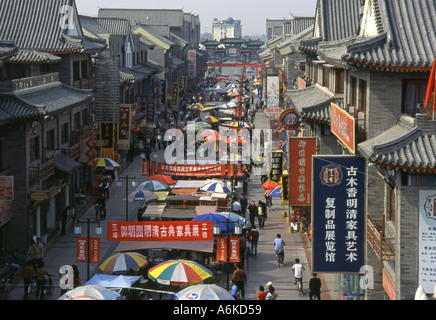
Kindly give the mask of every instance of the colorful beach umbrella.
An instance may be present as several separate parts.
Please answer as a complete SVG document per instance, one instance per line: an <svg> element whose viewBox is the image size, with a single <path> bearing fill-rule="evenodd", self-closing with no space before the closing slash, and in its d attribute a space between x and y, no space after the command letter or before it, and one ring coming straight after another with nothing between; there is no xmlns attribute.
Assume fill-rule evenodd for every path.
<svg viewBox="0 0 436 320"><path fill-rule="evenodd" d="M200 103L194 103L190 105L186 108L188 109L193 110L200 110L204 108L204 106Z"/></svg>
<svg viewBox="0 0 436 320"><path fill-rule="evenodd" d="M201 123L191 123L187 125L183 128L183 131L195 130L196 131L204 130L206 128L203 126L199 124Z"/></svg>
<svg viewBox="0 0 436 320"><path fill-rule="evenodd" d="M124 253L119 253L112 256L106 259L98 268L102 273L108 274L125 274L128 270L137 269L144 267L148 264L147 258L139 253L133 252L128 252Z"/></svg>
<svg viewBox="0 0 436 320"><path fill-rule="evenodd" d="M176 184L176 183L171 177L164 175L154 175L149 177L144 181L151 181L153 180L160 181L170 186Z"/></svg>
<svg viewBox="0 0 436 320"><path fill-rule="evenodd" d="M143 189L139 189L141 190L136 190L128 195L128 201L131 202L139 203L143 203L158 199L158 196L151 191L149 190Z"/></svg>
<svg viewBox="0 0 436 320"><path fill-rule="evenodd" d="M192 219L192 221L212 221L214 226L215 225L219 225L221 230L222 235L227 233L227 223L229 227L229 232L233 232L235 227L235 223L230 222L230 220L228 224L228 220L225 216L214 213L208 213L206 214L202 214L197 216Z"/></svg>
<svg viewBox="0 0 436 320"><path fill-rule="evenodd" d="M193 261L183 260L168 260L150 269L148 275L150 279L160 284L168 285L181 286L195 285L212 280L213 272L201 265Z"/></svg>
<svg viewBox="0 0 436 320"><path fill-rule="evenodd" d="M204 118L210 123L218 123L219 121L218 119L212 116L205 116Z"/></svg>
<svg viewBox="0 0 436 320"><path fill-rule="evenodd" d="M267 180L262 186L263 189L266 190L273 190L278 187L282 185L281 184L280 182L276 182L271 180Z"/></svg>
<svg viewBox="0 0 436 320"><path fill-rule="evenodd" d="M280 198L282 197L282 189L280 185L279 187L277 187L271 191L271 193L267 196L271 197L275 197Z"/></svg>
<svg viewBox="0 0 436 320"><path fill-rule="evenodd" d="M141 190L160 191L170 190L170 189L169 185L165 184L164 182L153 180L149 181L146 181L141 183L137 188L137 190Z"/></svg>
<svg viewBox="0 0 436 320"><path fill-rule="evenodd" d="M120 164L119 164L115 161L109 158L97 158L95 159L96 163L96 167L99 168L103 168L107 170L113 170L119 168L120 168Z"/></svg>
<svg viewBox="0 0 436 320"><path fill-rule="evenodd" d="M194 300L192 301L199 300L234 300L234 298L228 291L223 288L218 286L215 284L198 284L200 285L191 286L182 290L175 295L176 300Z"/></svg>
<svg viewBox="0 0 436 320"><path fill-rule="evenodd" d="M207 124L208 120L204 117L201 116L196 118L195 117L194 122L198 123L199 122L206 122Z"/></svg>
<svg viewBox="0 0 436 320"><path fill-rule="evenodd" d="M58 299L61 300L121 300L121 295L117 292L113 290L106 288L102 286L94 285L87 285L85 286L81 286L71 290L67 292Z"/></svg>

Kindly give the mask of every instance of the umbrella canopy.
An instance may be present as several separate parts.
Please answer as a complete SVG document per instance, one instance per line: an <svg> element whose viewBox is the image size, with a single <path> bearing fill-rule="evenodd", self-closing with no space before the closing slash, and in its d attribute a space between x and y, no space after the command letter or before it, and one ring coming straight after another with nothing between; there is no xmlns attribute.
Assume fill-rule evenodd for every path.
<svg viewBox="0 0 436 320"><path fill-rule="evenodd" d="M223 215L219 215L215 213L207 213L209 214L205 214L199 215L192 219L192 221L212 221L214 225L218 225L220 226L221 232L225 234L227 231L227 221L228 219ZM229 232L233 232L234 228L235 228L235 224L229 221Z"/></svg>
<svg viewBox="0 0 436 320"><path fill-rule="evenodd" d="M139 189L141 190L136 190L130 194L128 196L128 201L133 202L139 203L143 203L158 199L158 196L151 191L149 190L143 189Z"/></svg>
<svg viewBox="0 0 436 320"><path fill-rule="evenodd" d="M210 123L218 123L219 121L218 119L212 116L205 116L204 118Z"/></svg>
<svg viewBox="0 0 436 320"><path fill-rule="evenodd" d="M209 129L212 128L212 127L209 122L196 122L197 125L205 129Z"/></svg>
<svg viewBox="0 0 436 320"><path fill-rule="evenodd" d="M192 123L187 125L183 128L183 131L193 130L198 131L203 130L206 128L200 124L202 123Z"/></svg>
<svg viewBox="0 0 436 320"><path fill-rule="evenodd" d="M198 103L194 103L190 105L186 108L189 109L193 110L197 109L195 110L200 110L204 108L204 106L202 104Z"/></svg>
<svg viewBox="0 0 436 320"><path fill-rule="evenodd" d="M276 197L281 198L282 196L281 190L282 190L281 186L274 188L269 195L269 197Z"/></svg>
<svg viewBox="0 0 436 320"><path fill-rule="evenodd" d="M137 190L144 190L157 191L161 191L170 190L170 187L165 183L160 181L154 180L149 180L151 181L146 181L141 183L137 188Z"/></svg>
<svg viewBox="0 0 436 320"><path fill-rule="evenodd" d="M207 124L208 120L205 118L207 117L203 117L201 116L196 118L195 117L194 122L206 122Z"/></svg>
<svg viewBox="0 0 436 320"><path fill-rule="evenodd" d="M87 285L85 286L81 286L71 290L67 292L58 299L61 300L121 300L121 295L114 290L108 289L102 286L94 285Z"/></svg>
<svg viewBox="0 0 436 320"><path fill-rule="evenodd" d="M234 121L228 124L223 124L223 126L225 126L235 128L252 128L252 124L251 126L248 122L242 122Z"/></svg>
<svg viewBox="0 0 436 320"><path fill-rule="evenodd" d="M211 280L213 275L211 271L203 266L193 261L183 260L168 260L150 269L148 275L150 279L158 283L166 285L174 285L178 286L195 285Z"/></svg>
<svg viewBox="0 0 436 320"><path fill-rule="evenodd" d="M85 285L97 285L102 286L106 288L129 288L137 281L143 277L141 276L133 276L117 275L97 274L89 280Z"/></svg>
<svg viewBox="0 0 436 320"><path fill-rule="evenodd" d="M99 168L103 168L106 170L112 170L120 168L120 165L115 161L109 158L97 158L95 159L96 163L96 167Z"/></svg>
<svg viewBox="0 0 436 320"><path fill-rule="evenodd" d="M281 184L280 182L276 182L271 180L267 180L262 186L263 189L266 190L273 190L278 187L282 185Z"/></svg>
<svg viewBox="0 0 436 320"><path fill-rule="evenodd" d="M175 296L177 300L234 300L233 296L229 292L223 288L218 286L215 284L198 284L200 285L191 286L182 290L182 291L178 292Z"/></svg>
<svg viewBox="0 0 436 320"><path fill-rule="evenodd" d="M143 267L148 264L146 257L138 253L132 252L125 253L119 253L112 256L108 258L100 265L98 269L104 273L109 274L122 274L132 269L138 269Z"/></svg>
<svg viewBox="0 0 436 320"><path fill-rule="evenodd" d="M233 212L216 212L215 214L221 215L227 218L230 222L238 224L236 223L238 223L241 225L245 225L246 219L239 215Z"/></svg>
<svg viewBox="0 0 436 320"><path fill-rule="evenodd" d="M170 186L176 184L176 183L173 179L168 176L164 175L153 175L155 176L151 176L144 180L147 181L151 181L153 180L160 181Z"/></svg>
<svg viewBox="0 0 436 320"><path fill-rule="evenodd" d="M209 182L200 188L200 191L205 192L226 193L229 194L232 192L227 186L220 182Z"/></svg>

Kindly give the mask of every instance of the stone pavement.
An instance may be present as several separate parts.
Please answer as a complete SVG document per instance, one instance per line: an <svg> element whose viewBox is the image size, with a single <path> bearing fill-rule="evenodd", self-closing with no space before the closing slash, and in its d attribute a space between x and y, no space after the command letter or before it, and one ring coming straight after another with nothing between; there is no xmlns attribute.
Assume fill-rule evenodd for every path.
<svg viewBox="0 0 436 320"><path fill-rule="evenodd" d="M248 277L248 282L246 286L246 300L256 300L259 285L265 286L270 280L280 295L280 300L308 300L307 287L310 276L310 245L306 234L288 232L288 226L282 212L288 210L280 205L281 200L276 198L273 202L273 206L268 210L268 219L265 224L265 229L260 230L260 236L257 256L248 256L245 260L245 267ZM82 284L87 281L87 263L76 263L76 236L71 227L64 236L59 237L47 246L49 249L44 260L46 269L55 274L53 278L55 287L53 296L45 298L49 300L57 300L61 294L58 284L58 271L61 266L76 264L79 268ZM113 220L126 221L126 195L125 180L121 179L122 187L118 188L114 182L110 189L110 195L106 205L107 209L106 221ZM299 258L306 270L303 277L304 281L305 295L300 298L293 282L292 274L290 269L295 258ZM281 234L286 244L285 249L285 265L278 269L275 257L273 242L277 233ZM256 204L260 199L264 200L263 191L261 187L260 177L252 176L248 186L248 201L255 200ZM103 233L101 237L101 261L112 255L118 243L106 241L107 223L102 223ZM140 157L136 157L132 163L122 171L121 177L136 177L138 181L142 181L141 161ZM23 300L23 283L19 282L9 294L8 300ZM256 128L269 128L269 121L262 112L257 112L255 122ZM322 300L330 300L328 281L321 276L323 282L322 295ZM129 203L129 210L128 214L130 222L136 219L137 206ZM93 218L96 214L92 205L84 214L81 219ZM89 268L90 278L95 274L99 264L91 263ZM94 237L94 229L95 225L91 225L90 232L90 237ZM81 237L86 237L86 225L83 225L83 232ZM129 179L129 193L134 190ZM226 283L219 283L222 287L226 288Z"/></svg>

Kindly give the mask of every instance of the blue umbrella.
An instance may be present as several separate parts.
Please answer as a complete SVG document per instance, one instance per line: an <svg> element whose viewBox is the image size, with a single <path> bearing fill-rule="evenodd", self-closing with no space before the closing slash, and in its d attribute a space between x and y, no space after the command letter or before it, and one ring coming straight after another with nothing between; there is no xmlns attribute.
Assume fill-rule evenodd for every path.
<svg viewBox="0 0 436 320"><path fill-rule="evenodd" d="M137 188L137 190L141 190L143 189L153 191L161 191L170 190L170 187L166 184L163 182L155 180L149 180L151 181L146 181L140 184Z"/></svg>
<svg viewBox="0 0 436 320"><path fill-rule="evenodd" d="M277 187L269 194L269 197L274 197L281 198L282 196L281 190L281 186Z"/></svg>
<svg viewBox="0 0 436 320"><path fill-rule="evenodd" d="M233 212L216 212L215 214L221 215L229 219L230 222L233 223L237 224L238 223L241 225L245 225L246 219L239 215Z"/></svg>
<svg viewBox="0 0 436 320"><path fill-rule="evenodd" d="M192 221L212 221L214 225L218 224L220 226L222 234L227 232L227 219L225 216L216 214L214 213L210 213L208 214L204 214L196 216ZM234 230L235 224L230 222L229 225L229 231L231 232Z"/></svg>

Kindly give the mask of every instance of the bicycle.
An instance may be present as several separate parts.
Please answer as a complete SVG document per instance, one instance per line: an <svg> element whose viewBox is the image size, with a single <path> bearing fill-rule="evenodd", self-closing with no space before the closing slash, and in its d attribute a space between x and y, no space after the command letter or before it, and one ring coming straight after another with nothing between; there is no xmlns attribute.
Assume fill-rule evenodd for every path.
<svg viewBox="0 0 436 320"><path fill-rule="evenodd" d="M284 264L284 251L280 251L282 252L276 252L276 256L278 268L280 268L281 263L283 266Z"/></svg>
<svg viewBox="0 0 436 320"><path fill-rule="evenodd" d="M303 294L303 279L301 278L296 278L297 290L299 294L299 296L302 296Z"/></svg>

